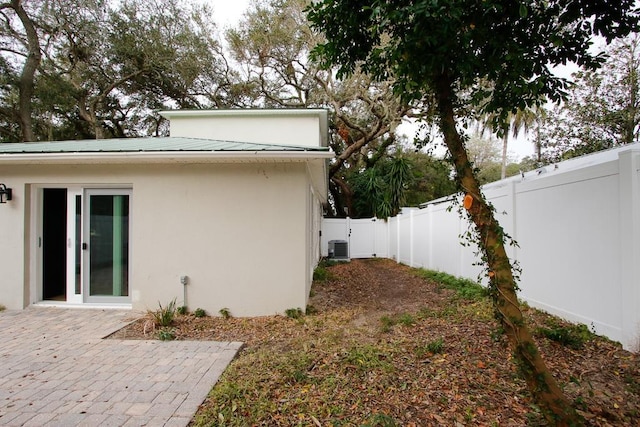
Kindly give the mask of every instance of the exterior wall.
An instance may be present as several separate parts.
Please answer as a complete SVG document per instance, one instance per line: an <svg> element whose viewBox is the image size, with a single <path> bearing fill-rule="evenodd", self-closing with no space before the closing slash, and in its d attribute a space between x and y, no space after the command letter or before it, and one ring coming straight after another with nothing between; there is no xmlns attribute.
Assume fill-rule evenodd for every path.
<svg viewBox="0 0 640 427"><path fill-rule="evenodd" d="M27 296L24 292L25 275L28 269L28 264L24 252L25 230L27 206L25 195L25 186L21 185L2 169L0 175L4 183L13 190L13 200L4 204L0 204L0 267L2 274L0 281L0 304L8 308L24 308L24 301Z"/></svg>
<svg viewBox="0 0 640 427"><path fill-rule="evenodd" d="M10 308L22 308L29 303L37 302L37 296L29 294L37 255L28 253L37 237L31 234L31 212L27 202L31 189L38 185L69 185L127 187L133 188L131 210L132 232L130 238L130 285L133 309L156 309L158 302L165 304L174 298L182 305L184 288L179 279L183 275L188 275L187 304L192 309L200 307L215 315L220 308L227 307L234 316L250 316L280 313L288 308L305 307L310 283L309 270L314 262L308 251L310 221L307 212L311 199L305 163L130 165L1 166L2 181L14 190L14 200L0 207L0 223L2 227L2 244L0 248L3 276L0 292L0 303Z"/></svg>
<svg viewBox="0 0 640 427"><path fill-rule="evenodd" d="M320 117L311 115L295 117L294 121L289 115L280 117L256 115L234 117L228 116L197 116L171 117L171 137L185 137L269 144L318 147L322 146L320 128Z"/></svg>
<svg viewBox="0 0 640 427"><path fill-rule="evenodd" d="M558 168L520 180L507 180L484 187L486 198L495 206L498 219L504 230L518 242L520 248L508 247L509 256L522 267L520 296L532 305L569 320L582 323L594 328L599 333L621 342L628 349L640 350L640 149L633 146L559 164ZM469 227L468 221L460 217L455 207L448 212L449 202L441 200L420 209L404 209L402 214L388 221L389 243L389 257L411 266L443 271L476 280L482 269L473 265L477 260L475 246L462 246L460 237ZM338 220L326 220L323 229L341 230ZM339 236L336 231L331 238L344 239L346 235Z"/></svg>
<svg viewBox="0 0 640 427"><path fill-rule="evenodd" d="M322 205L319 199L315 193L312 186L309 186L307 201L308 205L307 216L307 236L308 238L306 246L307 259L306 268L307 274L305 286L305 293L306 297L304 306L298 307L304 310L307 304L313 280L313 274L321 257L320 240L322 216Z"/></svg>

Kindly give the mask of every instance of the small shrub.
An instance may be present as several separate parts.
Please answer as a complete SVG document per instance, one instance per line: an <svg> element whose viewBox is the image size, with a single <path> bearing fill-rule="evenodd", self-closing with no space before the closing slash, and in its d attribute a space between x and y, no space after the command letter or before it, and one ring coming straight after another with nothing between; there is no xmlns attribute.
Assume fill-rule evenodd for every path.
<svg viewBox="0 0 640 427"><path fill-rule="evenodd" d="M157 335L159 340L163 341L167 341L174 340L176 337L175 332L173 329L167 328L166 327L157 331Z"/></svg>
<svg viewBox="0 0 640 427"><path fill-rule="evenodd" d="M194 311L194 316L197 318L205 317L206 316L206 312L204 309L198 308Z"/></svg>
<svg viewBox="0 0 640 427"><path fill-rule="evenodd" d="M225 307L219 310L219 314L226 320L231 318L232 317L229 309Z"/></svg>
<svg viewBox="0 0 640 427"><path fill-rule="evenodd" d="M170 326L173 322L176 314L176 301L175 299L170 302L164 307L159 302L159 308L155 311L150 313L154 320L157 326L166 327Z"/></svg>
<svg viewBox="0 0 640 427"><path fill-rule="evenodd" d="M4 305L0 304L0 312L4 311L5 309L6 311L6 307Z"/></svg>
<svg viewBox="0 0 640 427"><path fill-rule="evenodd" d="M305 315L314 315L318 313L318 311L313 305L309 304L306 306Z"/></svg>
<svg viewBox="0 0 640 427"><path fill-rule="evenodd" d="M180 315L186 315L188 311L187 306L181 306L177 308L177 313Z"/></svg>
<svg viewBox="0 0 640 427"><path fill-rule="evenodd" d="M285 315L290 318L293 319L298 319L304 316L304 314L301 308L291 308L285 310Z"/></svg>

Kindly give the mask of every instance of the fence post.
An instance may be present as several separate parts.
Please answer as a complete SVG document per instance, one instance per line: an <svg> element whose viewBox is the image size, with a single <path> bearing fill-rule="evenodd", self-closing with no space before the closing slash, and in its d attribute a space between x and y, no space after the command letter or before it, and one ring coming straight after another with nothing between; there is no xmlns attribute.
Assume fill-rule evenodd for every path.
<svg viewBox="0 0 640 427"><path fill-rule="evenodd" d="M427 261L428 265L425 267L428 269L433 269L433 253L434 249L433 240L433 229L434 205L430 203L427 207L427 226L428 252Z"/></svg>
<svg viewBox="0 0 640 427"><path fill-rule="evenodd" d="M399 216L403 213L401 212L396 216L397 220L397 225L396 223L397 229L396 236L397 262L400 263L401 261L401 243L400 245L401 239L400 233L401 229L401 216Z"/></svg>
<svg viewBox="0 0 640 427"><path fill-rule="evenodd" d="M512 239L517 242L518 231L517 227L518 223L517 198L516 189L516 182L512 180L509 184L509 196L511 199L511 209L512 233ZM517 262L518 258L518 246L513 244L512 249L512 259Z"/></svg>
<svg viewBox="0 0 640 427"><path fill-rule="evenodd" d="M409 249L410 253L409 260L409 265L414 268L414 245L415 241L414 236L414 211L412 208L409 213L410 213L409 218Z"/></svg>
<svg viewBox="0 0 640 427"><path fill-rule="evenodd" d="M619 157L619 183L620 205L619 209L620 215L620 268L621 292L620 296L623 344L628 348L640 352L640 288L638 284L640 280L640 169L640 151L632 150L621 153Z"/></svg>

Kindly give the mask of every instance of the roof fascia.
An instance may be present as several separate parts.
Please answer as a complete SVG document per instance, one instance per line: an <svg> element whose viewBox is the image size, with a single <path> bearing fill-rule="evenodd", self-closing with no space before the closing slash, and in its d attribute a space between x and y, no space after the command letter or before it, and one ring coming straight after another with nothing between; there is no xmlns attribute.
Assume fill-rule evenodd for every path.
<svg viewBox="0 0 640 427"><path fill-rule="evenodd" d="M53 153L20 153L0 154L0 164L101 164L142 163L237 163L290 162L332 158L334 154L331 150L323 151L235 151L195 152L175 151L151 152L105 152Z"/></svg>

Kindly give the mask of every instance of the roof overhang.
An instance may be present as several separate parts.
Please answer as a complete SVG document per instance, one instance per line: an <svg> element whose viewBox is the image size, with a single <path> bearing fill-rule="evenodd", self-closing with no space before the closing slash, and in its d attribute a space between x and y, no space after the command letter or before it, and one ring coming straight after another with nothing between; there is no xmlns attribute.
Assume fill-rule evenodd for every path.
<svg viewBox="0 0 640 427"><path fill-rule="evenodd" d="M317 160L326 160L332 158L334 154L331 150L325 151L216 151L212 152L202 151L168 151L146 152L74 152L52 153L10 153L0 154L0 164L22 165L27 164L100 164L153 163L161 164L166 163L254 163L277 162L299 162Z"/></svg>
<svg viewBox="0 0 640 427"><path fill-rule="evenodd" d="M121 152L40 153L16 153L0 154L0 165L94 165L139 164L248 164L285 163L305 163L312 184L322 203L326 203L328 194L327 167L329 161L335 154L329 150L317 151L242 151L238 152L228 151L207 152L197 151Z"/></svg>
<svg viewBox="0 0 640 427"><path fill-rule="evenodd" d="M145 138L94 140L0 144L0 165L99 165L134 164L217 164L305 163L312 183L321 199L325 202L328 189L327 174L327 164L334 154L329 147L290 146L284 145L251 143L191 138Z"/></svg>

